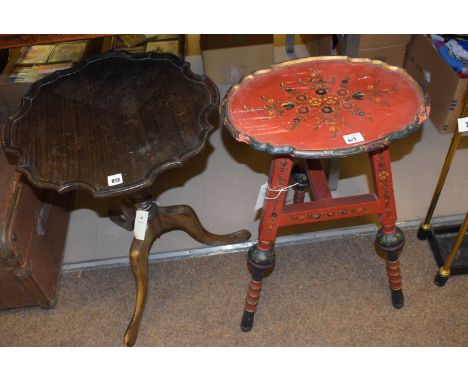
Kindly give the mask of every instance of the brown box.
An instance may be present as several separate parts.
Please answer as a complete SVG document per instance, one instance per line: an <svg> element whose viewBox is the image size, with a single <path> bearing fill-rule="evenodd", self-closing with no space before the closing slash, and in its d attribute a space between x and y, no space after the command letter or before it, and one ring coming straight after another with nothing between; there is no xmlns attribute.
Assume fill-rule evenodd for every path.
<svg viewBox="0 0 468 382"><path fill-rule="evenodd" d="M54 192L39 190L32 188L9 161L2 150L0 154L0 167L2 175L0 179L0 200L2 207L0 211L0 309L22 307L36 305L43 307L51 307L56 300L65 240L69 218L71 195L58 195Z"/></svg>
<svg viewBox="0 0 468 382"><path fill-rule="evenodd" d="M457 125L457 120L460 116L464 104L464 100L467 94L468 78L460 78L454 70L450 67L432 44L431 40L421 35L415 35L409 46L404 67L420 84L428 93L431 105L430 118L435 127L442 133L453 132Z"/></svg>
<svg viewBox="0 0 468 382"><path fill-rule="evenodd" d="M204 64L205 74L211 78L218 85L236 83L245 75L256 70L272 65L274 61L273 35L201 35L200 42Z"/></svg>
<svg viewBox="0 0 468 382"><path fill-rule="evenodd" d="M332 35L300 35L305 45L310 56L328 56L332 55Z"/></svg>
<svg viewBox="0 0 468 382"><path fill-rule="evenodd" d="M44 308L53 306L57 296L66 233L68 225L73 194L58 195L54 192L40 190L30 186L25 177L16 171L15 163L16 157L7 157L2 149L0 149L0 294L0 309L39 305ZM31 84L17 83L0 83L0 124L5 124L7 116L13 113L18 107L21 96Z"/></svg>
<svg viewBox="0 0 468 382"><path fill-rule="evenodd" d="M395 66L403 67L407 46L407 45L411 39L411 35L407 34L383 34L379 35L364 34L360 35L358 57L382 61ZM344 54L341 52L341 48L339 45L338 50L339 54Z"/></svg>
<svg viewBox="0 0 468 382"><path fill-rule="evenodd" d="M390 47L400 45L407 45L410 41L412 35L408 34L363 34L361 36L360 34L359 49L377 49L386 47Z"/></svg>

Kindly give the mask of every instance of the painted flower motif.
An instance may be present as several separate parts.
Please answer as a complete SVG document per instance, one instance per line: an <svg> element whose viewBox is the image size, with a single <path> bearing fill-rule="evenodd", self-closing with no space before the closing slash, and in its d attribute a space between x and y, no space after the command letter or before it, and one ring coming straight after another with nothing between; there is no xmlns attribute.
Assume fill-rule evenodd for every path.
<svg viewBox="0 0 468 382"><path fill-rule="evenodd" d="M299 108L298 111L301 114L307 114L309 112L309 108L307 106L303 106Z"/></svg>
<svg viewBox="0 0 468 382"><path fill-rule="evenodd" d="M350 110L354 107L352 103L347 101L341 103L341 107L345 110Z"/></svg>
<svg viewBox="0 0 468 382"><path fill-rule="evenodd" d="M346 115L350 114L369 121L373 118L365 109L368 102L387 105L385 95L397 91L395 87L381 89L378 81L359 88L353 87L353 83L348 75L337 80L336 76L328 77L323 77L315 68L309 68L310 73L306 78L302 77L287 83L280 83L280 87L284 92L286 98L277 100L263 95L264 109L269 117L284 117L290 113L294 114L287 124L287 129L292 130L301 127L302 123L312 118L309 128L314 131L320 128L328 130L330 137L335 138L340 133L340 127L346 125ZM244 106L244 110L254 111L259 109L249 109Z"/></svg>
<svg viewBox="0 0 468 382"><path fill-rule="evenodd" d="M388 175L386 171L383 171L379 173L378 177L380 181L383 181L387 179Z"/></svg>
<svg viewBox="0 0 468 382"><path fill-rule="evenodd" d="M283 108L286 108L284 109L289 110L295 107L295 105L291 102L287 101L289 102L286 102L282 104Z"/></svg>
<svg viewBox="0 0 468 382"><path fill-rule="evenodd" d="M307 96L306 94L301 94L297 96L296 97L296 101L299 102L306 102L308 97Z"/></svg>
<svg viewBox="0 0 468 382"><path fill-rule="evenodd" d="M327 104L336 104L338 100L336 97L335 97L329 96L331 97L326 97L325 100Z"/></svg>
<svg viewBox="0 0 468 382"><path fill-rule="evenodd" d="M340 96L342 96L342 97L347 95L348 93L349 92L345 89L343 88L341 88L337 90L337 94Z"/></svg>
<svg viewBox="0 0 468 382"><path fill-rule="evenodd" d="M353 94L352 97L354 99L359 100L363 100L364 98L364 93L360 92L357 92Z"/></svg>
<svg viewBox="0 0 468 382"><path fill-rule="evenodd" d="M317 107L321 105L322 104L322 100L319 98L312 98L309 102L313 107Z"/></svg>
<svg viewBox="0 0 468 382"><path fill-rule="evenodd" d="M336 136L338 132L338 130L336 126L335 125L331 125L330 127L329 125L329 130L330 134L332 137L336 137Z"/></svg>

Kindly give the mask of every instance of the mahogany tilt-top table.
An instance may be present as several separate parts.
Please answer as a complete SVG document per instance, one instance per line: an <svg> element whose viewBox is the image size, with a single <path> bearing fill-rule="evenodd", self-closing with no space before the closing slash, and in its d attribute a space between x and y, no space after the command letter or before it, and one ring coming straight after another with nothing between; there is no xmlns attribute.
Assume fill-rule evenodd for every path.
<svg viewBox="0 0 468 382"><path fill-rule="evenodd" d="M429 100L416 81L402 69L377 61L335 57L315 57L284 62L246 76L228 92L223 101L221 110L224 124L234 138L259 150L273 155L260 221L258 242L247 252L252 274L241 324L243 331L249 331L252 327L264 277L272 270L275 263L274 241L280 227L374 214L379 214L382 225L376 236L376 246L386 257L387 271L393 306L400 309L404 303L398 257L404 245L404 235L400 228L396 227L396 211L393 191L389 147L392 141L406 136L420 127L429 114ZM332 198L320 159L348 156L367 152L370 159L375 192L366 194ZM294 187L294 203L285 204L286 192L289 187ZM312 201L304 202L305 191L308 187Z"/></svg>
<svg viewBox="0 0 468 382"><path fill-rule="evenodd" d="M147 190L161 172L178 166L202 150L209 134L216 128L219 121L219 91L208 77L196 75L190 71L189 64L170 54L113 52L105 55L94 56L71 68L57 72L36 82L23 98L21 107L9 120L3 130L3 148L19 156L18 169L37 187L54 189L61 193L72 190L87 190L97 198L131 193L132 209L127 198L122 204L122 211L111 216L114 222L129 230L135 226L135 236L129 253L137 289L134 314L124 337L125 345L133 345L136 340L146 300L148 283L148 255L153 242L165 232L178 229L183 230L200 242L213 245L230 244L246 241L251 235L248 231L240 231L227 235L216 235L204 230L194 211L187 205L159 207Z"/></svg>

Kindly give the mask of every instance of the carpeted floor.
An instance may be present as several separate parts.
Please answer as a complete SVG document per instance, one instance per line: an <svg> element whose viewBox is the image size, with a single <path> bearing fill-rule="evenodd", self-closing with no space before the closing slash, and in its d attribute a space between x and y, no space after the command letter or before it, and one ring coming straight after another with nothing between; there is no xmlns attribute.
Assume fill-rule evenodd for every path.
<svg viewBox="0 0 468 382"><path fill-rule="evenodd" d="M276 270L266 279L253 330L245 334L238 328L249 278L244 252L224 255L154 263L150 265L150 283L149 294L137 344L139 346L468 346L468 276L453 276L443 288L436 287L432 281L437 269L427 242L420 242L415 238L416 230L406 230L407 241L401 260L406 306L398 311L391 306L383 259L376 255L373 248L373 235L364 235L338 240L321 241L306 245L277 248ZM0 346L121 346L123 334L133 311L134 283L130 267L98 269L63 274L58 304L52 309L29 308L0 311Z"/></svg>

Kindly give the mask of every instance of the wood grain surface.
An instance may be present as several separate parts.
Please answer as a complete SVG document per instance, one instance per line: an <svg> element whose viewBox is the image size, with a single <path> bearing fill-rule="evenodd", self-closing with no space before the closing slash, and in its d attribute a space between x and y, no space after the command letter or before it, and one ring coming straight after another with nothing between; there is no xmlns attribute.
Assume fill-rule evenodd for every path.
<svg viewBox="0 0 468 382"><path fill-rule="evenodd" d="M11 116L3 133L3 145L6 150L15 152L20 158L18 168L38 187L56 189L60 192L76 189L87 189L97 198L139 190L150 185L159 173L173 166L180 166L184 160L200 151L204 145L207 136L216 126L219 102L219 92L210 79L193 74L189 68L189 64L170 54L147 53L134 55L124 52L114 52L104 55L94 56L75 67L57 72L35 83L23 98L22 106L15 115ZM123 184L108 185L108 176L122 174Z"/></svg>

